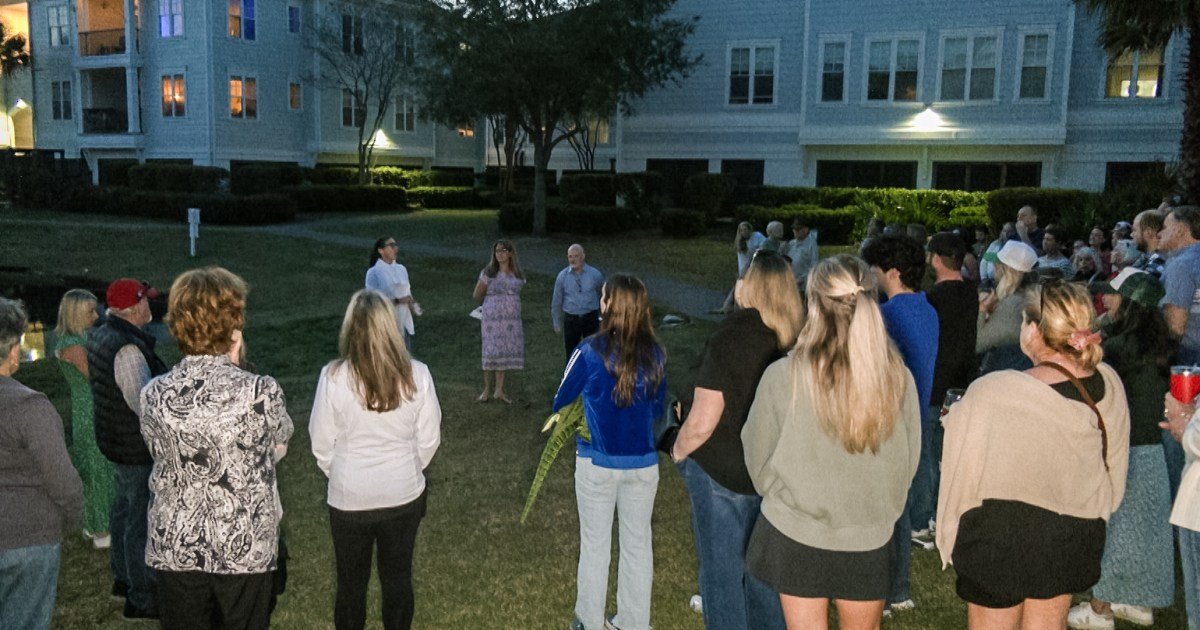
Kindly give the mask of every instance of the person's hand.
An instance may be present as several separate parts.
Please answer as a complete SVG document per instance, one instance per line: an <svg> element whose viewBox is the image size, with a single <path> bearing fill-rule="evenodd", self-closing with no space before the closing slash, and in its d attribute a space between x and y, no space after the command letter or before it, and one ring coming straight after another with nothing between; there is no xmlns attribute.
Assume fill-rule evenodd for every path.
<svg viewBox="0 0 1200 630"><path fill-rule="evenodd" d="M1029 229L1027 225L1022 221L1018 221L1015 223L1015 227L1018 237L1022 240L1029 240Z"/></svg>
<svg viewBox="0 0 1200 630"><path fill-rule="evenodd" d="M1169 431L1177 441L1181 441L1183 433L1196 410L1196 403L1186 404L1179 401L1168 392L1164 397L1164 421L1159 423L1159 427Z"/></svg>
<svg viewBox="0 0 1200 630"><path fill-rule="evenodd" d="M998 300L994 291L988 291L988 292L980 294L980 303L979 305L980 311L986 314L991 314L995 309L998 303Z"/></svg>
<svg viewBox="0 0 1200 630"><path fill-rule="evenodd" d="M413 301L410 305L411 310L415 315L420 316L423 314L423 310L418 302Z"/></svg>

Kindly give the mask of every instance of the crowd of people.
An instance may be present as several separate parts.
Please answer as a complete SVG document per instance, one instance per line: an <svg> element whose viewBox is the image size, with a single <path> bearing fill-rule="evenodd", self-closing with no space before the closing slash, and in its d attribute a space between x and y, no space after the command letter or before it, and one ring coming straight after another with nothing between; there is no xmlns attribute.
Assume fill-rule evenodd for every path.
<svg viewBox="0 0 1200 630"><path fill-rule="evenodd" d="M666 349L655 333L649 293L637 276L600 273L575 243L554 283L550 322L564 338L566 368L551 407L581 403L588 428L576 444L575 485L580 537L573 630L648 630L655 559L651 528L662 453L676 464L691 503L701 613L709 629L828 628L831 603L841 628L879 628L881 617L920 608L910 583L911 552L935 548L954 574L971 629L1115 628L1115 618L1151 626L1155 609L1173 605L1177 539L1190 629L1200 630L1200 465L1200 411L1170 393L1171 366L1200 364L1200 207L1150 209L1077 242L1057 226L1038 227L1037 210L1026 205L997 237L873 224L857 255L818 256L816 231L797 221L790 241L776 221L761 235L743 223L736 232L737 278L722 320L704 348L687 392L668 393ZM0 298L0 603L0 628L49 628L64 533L79 530L111 555L112 589L128 619L157 619L164 628L266 628L287 573L276 467L294 429L279 383L248 365L244 335L247 284L228 270L211 266L178 275L168 292L166 323L184 358L170 367L156 354L149 302L158 292L135 278L109 284L100 319L96 295L73 289L62 298L54 354L71 389L72 447L65 447L62 422L46 397L13 380L27 316L19 303ZM327 500L336 578L333 618L338 629L363 628L373 563L381 586L384 628L409 628L414 615L413 554L427 503L425 472L440 445L441 411L430 369L413 357L414 318L422 313L392 237L375 242L362 289L351 297L341 324L337 357L321 370L308 425L313 455L328 480ZM521 293L526 281L514 242L500 239L476 281L484 388L477 400L509 402L505 373L525 367ZM611 617L606 609L614 515L618 521L617 609Z"/></svg>

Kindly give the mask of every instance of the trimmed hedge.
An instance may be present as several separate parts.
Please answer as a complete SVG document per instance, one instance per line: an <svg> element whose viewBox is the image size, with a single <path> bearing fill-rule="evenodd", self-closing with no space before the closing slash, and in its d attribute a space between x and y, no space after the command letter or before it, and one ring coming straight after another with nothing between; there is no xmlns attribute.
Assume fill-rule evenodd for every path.
<svg viewBox="0 0 1200 630"><path fill-rule="evenodd" d="M636 212L629 207L599 206L561 206L547 204L547 232L565 232L590 235L618 234L629 231L639 224ZM533 203L508 203L501 206L498 216L500 230L507 232L531 232L533 223Z"/></svg>
<svg viewBox="0 0 1200 630"><path fill-rule="evenodd" d="M293 200L299 212L309 213L320 212L348 213L367 212L409 212L407 205L407 195L405 189L397 186L323 185L285 187L279 191Z"/></svg>
<svg viewBox="0 0 1200 630"><path fill-rule="evenodd" d="M274 193L278 192L281 188L300 185L305 181L310 179L310 172L314 170L291 164L253 164L240 166L233 170L231 178L231 192L236 195L244 195Z"/></svg>
<svg viewBox="0 0 1200 630"><path fill-rule="evenodd" d="M702 211L709 217L715 217L724 209L733 189L733 179L723 174L707 173L697 173L686 179L682 196L682 205L687 208Z"/></svg>
<svg viewBox="0 0 1200 630"><path fill-rule="evenodd" d="M939 229L943 230L959 228L969 229L980 228L986 228L990 225L990 221L986 206L981 205L979 206L964 206L956 209L951 212L949 218L944 221Z"/></svg>
<svg viewBox="0 0 1200 630"><path fill-rule="evenodd" d="M610 173L574 173L563 175L559 182L559 192L564 202L568 204L610 206L616 203L616 192L615 177Z"/></svg>
<svg viewBox="0 0 1200 630"><path fill-rule="evenodd" d="M130 167L128 171L128 179L131 188L142 191L151 191L193 193L217 193L221 180L229 177L229 173L224 169L216 167L198 166L178 164L160 164L148 163Z"/></svg>
<svg viewBox="0 0 1200 630"><path fill-rule="evenodd" d="M987 196L987 212L993 228L997 228L1006 222L1014 221L1020 208L1025 205L1031 205L1038 210L1039 227L1057 223L1072 234L1083 234L1083 229L1090 229L1095 219L1095 209L1099 202L1100 195L1096 193L1070 189L1021 188L1004 188L990 192ZM1129 209L1130 217L1141 209Z"/></svg>
<svg viewBox="0 0 1200 630"><path fill-rule="evenodd" d="M428 187L412 187L407 190L407 196L409 200L426 208L455 209L472 208L480 206L480 200L474 189L470 187L432 186Z"/></svg>
<svg viewBox="0 0 1200 630"><path fill-rule="evenodd" d="M665 180L662 174L657 172L630 172L617 174L614 180L614 188L623 206L634 210L641 221L648 221L657 217L662 209L665 186Z"/></svg>
<svg viewBox="0 0 1200 630"><path fill-rule="evenodd" d="M296 204L284 195L260 195L234 196L222 194L188 193L164 191L148 191L117 187L90 187L63 197L56 209L69 212L162 218L185 222L188 208L201 208L201 224L251 225L286 222L295 219Z"/></svg>
<svg viewBox="0 0 1200 630"><path fill-rule="evenodd" d="M663 236L674 238L685 238L703 235L707 224L707 216L701 211L682 208L663 209L659 217L659 223Z"/></svg>
<svg viewBox="0 0 1200 630"><path fill-rule="evenodd" d="M797 204L775 208L770 208L759 206L742 206L737 209L736 218L740 221L749 221L757 227L761 227L772 221L781 221L787 228L796 217L801 217L810 228L818 231L821 242L828 244L842 244L849 243L860 226L870 217L855 205L839 209L829 209L810 204Z"/></svg>

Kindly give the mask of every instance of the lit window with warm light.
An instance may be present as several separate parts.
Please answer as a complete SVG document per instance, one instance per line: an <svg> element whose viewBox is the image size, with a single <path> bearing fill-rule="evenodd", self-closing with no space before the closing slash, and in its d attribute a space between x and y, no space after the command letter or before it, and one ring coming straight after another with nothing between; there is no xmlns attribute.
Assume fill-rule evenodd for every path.
<svg viewBox="0 0 1200 630"><path fill-rule="evenodd" d="M183 117L186 112L186 91L184 75L180 74L162 76L162 116L167 117Z"/></svg>
<svg viewBox="0 0 1200 630"><path fill-rule="evenodd" d="M1105 98L1158 98L1163 96L1163 82L1166 75L1165 70L1163 48L1141 51L1131 51L1110 59L1107 70Z"/></svg>
<svg viewBox="0 0 1200 630"><path fill-rule="evenodd" d="M228 0L228 35L233 38L248 40L256 40L256 21L255 0Z"/></svg>
<svg viewBox="0 0 1200 630"><path fill-rule="evenodd" d="M257 119L257 112L256 79L251 77L231 76L229 84L230 108L231 117L237 119Z"/></svg>

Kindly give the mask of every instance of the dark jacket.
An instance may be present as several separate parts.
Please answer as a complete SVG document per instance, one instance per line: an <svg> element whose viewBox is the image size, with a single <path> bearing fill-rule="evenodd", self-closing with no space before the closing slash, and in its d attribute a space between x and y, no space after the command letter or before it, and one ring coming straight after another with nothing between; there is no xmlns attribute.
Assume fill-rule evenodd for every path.
<svg viewBox="0 0 1200 630"><path fill-rule="evenodd" d="M101 452L113 463L124 465L151 465L153 461L141 434L139 417L127 404L115 378L114 364L117 353L127 345L135 345L146 359L152 378L168 371L165 365L154 352L155 337L119 317L109 316L103 325L96 327L89 335L87 346L89 376L94 402L94 422L97 444Z"/></svg>

